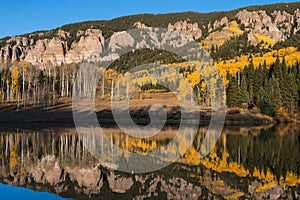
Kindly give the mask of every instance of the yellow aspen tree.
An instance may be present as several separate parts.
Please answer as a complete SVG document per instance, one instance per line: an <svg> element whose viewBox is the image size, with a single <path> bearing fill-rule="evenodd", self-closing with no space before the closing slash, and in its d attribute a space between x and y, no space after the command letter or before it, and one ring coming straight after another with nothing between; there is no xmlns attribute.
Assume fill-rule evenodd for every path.
<svg viewBox="0 0 300 200"><path fill-rule="evenodd" d="M186 100L189 94L189 87L188 83L184 80L182 80L184 79L180 80L179 85L179 100L182 101Z"/></svg>
<svg viewBox="0 0 300 200"><path fill-rule="evenodd" d="M105 69L102 67L99 68L100 74L100 78L101 82L100 86L101 90L101 98L104 99L105 93Z"/></svg>
<svg viewBox="0 0 300 200"><path fill-rule="evenodd" d="M13 68L11 73L12 73L11 77L12 75L12 100L17 100L19 99L18 94L19 96L18 92L19 94L19 73L17 69Z"/></svg>
<svg viewBox="0 0 300 200"><path fill-rule="evenodd" d="M17 164L17 145L15 141L15 136L11 135L9 138L10 142L10 168L12 171Z"/></svg>
<svg viewBox="0 0 300 200"><path fill-rule="evenodd" d="M201 82L201 78L200 73L198 70L196 70L187 76L187 80L191 83L192 88L194 88Z"/></svg>

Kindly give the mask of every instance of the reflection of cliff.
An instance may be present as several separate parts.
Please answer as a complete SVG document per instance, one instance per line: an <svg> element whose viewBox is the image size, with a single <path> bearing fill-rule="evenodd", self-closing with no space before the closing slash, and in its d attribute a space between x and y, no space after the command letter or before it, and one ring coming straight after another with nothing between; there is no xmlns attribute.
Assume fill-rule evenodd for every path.
<svg viewBox="0 0 300 200"><path fill-rule="evenodd" d="M98 198L105 196L105 198L123 196L123 197L141 199L144 197L159 196L166 196L173 199L188 198L196 199L199 197L205 197L208 193L202 193L202 189L200 185L191 184L187 174L181 177L167 171L165 173L140 175L123 174L113 171L109 171L101 166L83 147L77 135L70 133L57 134L53 132L45 131L43 132L26 133L22 132L12 134L4 133L0 133L0 182L55 193L61 196L75 198L82 198L93 197ZM176 171L180 170L173 166L172 170Z"/></svg>
<svg viewBox="0 0 300 200"><path fill-rule="evenodd" d="M77 184L77 192L83 192L89 194L99 192L102 186L102 179L101 172L95 167L89 167L96 164L96 161L85 151L79 141L77 136L72 134L64 134L60 135L56 133L48 132L39 133L29 133L7 134L4 133L0 135L1 155L0 165L2 182L9 183L15 185L27 186L31 187L31 184L38 184L51 186L56 193L61 193L66 189L62 186L57 188L57 183L62 183L66 181L72 182Z"/></svg>
<svg viewBox="0 0 300 200"><path fill-rule="evenodd" d="M253 198L287 198L299 193L297 187L299 180L296 169L299 162L298 140L297 131L294 127L274 128L257 130L247 129L240 130L226 129L215 149L210 155L203 159L199 160L199 144L203 138L206 128L201 129L194 143L193 147L178 160L181 164L174 164L155 172L144 174L128 174L106 169L86 151L78 136L71 131L58 134L50 131L30 132L0 133L0 182L55 193L64 197L80 199L91 197L96 199L107 198L119 198L140 199L157 196L172 199L194 199L203 198L208 199L222 197L227 199L240 197ZM163 146L168 142L168 138L173 137L174 133L170 131L159 136L155 139L134 140L126 137L120 133L111 134L111 139L122 148L137 152L144 153L156 147ZM278 184L277 172L281 178Z"/></svg>

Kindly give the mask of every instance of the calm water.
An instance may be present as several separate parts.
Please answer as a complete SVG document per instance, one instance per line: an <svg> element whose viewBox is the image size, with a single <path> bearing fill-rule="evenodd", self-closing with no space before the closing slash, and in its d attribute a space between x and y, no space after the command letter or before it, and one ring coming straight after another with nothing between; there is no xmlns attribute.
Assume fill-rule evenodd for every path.
<svg viewBox="0 0 300 200"><path fill-rule="evenodd" d="M299 198L300 192L299 186L300 182L300 125L282 125L274 127L260 128L248 127L244 128L232 127L225 128L220 139L212 152L201 160L198 155L199 146L205 134L206 128L200 128L193 145L177 162L161 170L143 174L132 174L107 169L86 150L74 129L42 129L38 130L20 129L1 129L0 134L0 196L12 199L21 197L48 199L73 198L78 199L133 199L153 198L170 199L207 199L268 198L292 199ZM127 139L117 130L109 129L108 131L113 141L121 147L125 145L129 150L146 152L153 147L155 139L155 146L162 146L166 144L174 131L167 130L158 138L140 141L135 141L131 138Z"/></svg>

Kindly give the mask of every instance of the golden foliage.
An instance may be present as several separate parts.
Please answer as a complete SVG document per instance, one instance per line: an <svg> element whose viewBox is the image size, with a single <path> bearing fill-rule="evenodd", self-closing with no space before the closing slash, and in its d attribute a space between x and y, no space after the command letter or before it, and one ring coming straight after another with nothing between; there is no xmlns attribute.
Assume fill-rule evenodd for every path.
<svg viewBox="0 0 300 200"><path fill-rule="evenodd" d="M239 24L235 21L230 22L227 26L226 25L223 29L223 30L227 30L232 32L233 35L240 35L244 33L244 31L243 31L239 28Z"/></svg>
<svg viewBox="0 0 300 200"><path fill-rule="evenodd" d="M10 148L10 167L13 168L16 166L17 162L17 144L15 142L15 137L12 135L11 134L9 138L11 143Z"/></svg>
<svg viewBox="0 0 300 200"><path fill-rule="evenodd" d="M190 93L190 87L188 83L184 80L182 80L184 79L180 80L179 87L179 91L177 92L179 92L178 96L180 101L182 101L186 99Z"/></svg>
<svg viewBox="0 0 300 200"><path fill-rule="evenodd" d="M263 42L269 44L273 46L273 45L277 42L269 37L256 33L254 35L258 40L259 42Z"/></svg>
<svg viewBox="0 0 300 200"><path fill-rule="evenodd" d="M11 70L12 76L12 90L13 94L12 96L13 100L14 100L18 99L19 83L19 73L17 69L16 68L12 68L12 72Z"/></svg>
<svg viewBox="0 0 300 200"><path fill-rule="evenodd" d="M226 40L230 39L232 37L238 36L243 34L245 32L240 29L238 23L235 21L233 21L231 22L221 30L210 33L209 36L204 39L201 44L206 50L209 50L213 44L214 45L220 46L224 44Z"/></svg>
<svg viewBox="0 0 300 200"><path fill-rule="evenodd" d="M197 70L196 70L187 76L187 80L190 82L192 87L195 88L197 84L198 85L200 83L201 79L200 72Z"/></svg>
<svg viewBox="0 0 300 200"><path fill-rule="evenodd" d="M243 70L244 67L250 64L251 60L255 68L259 66L260 64L263 65L265 61L267 66L269 66L275 62L278 56L282 62L284 57L285 60L288 67L297 63L297 61L300 61L300 52L294 47L289 47L285 48L266 53L261 56L256 56L251 59L250 60L249 56L244 55L228 60L217 63L216 66L220 72L220 73L222 77L226 76L227 71L231 74L236 74L238 71Z"/></svg>

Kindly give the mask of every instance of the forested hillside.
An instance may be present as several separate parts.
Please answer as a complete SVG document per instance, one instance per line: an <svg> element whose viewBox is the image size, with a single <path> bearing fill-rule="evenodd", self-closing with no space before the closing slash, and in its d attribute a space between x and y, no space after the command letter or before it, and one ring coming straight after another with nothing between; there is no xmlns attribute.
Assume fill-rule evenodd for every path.
<svg viewBox="0 0 300 200"><path fill-rule="evenodd" d="M230 107L256 107L263 113L273 116L275 116L281 112L294 113L300 112L299 111L300 71L300 65L297 63L291 66L287 66L284 58L281 62L279 58L267 68L266 62L255 69L253 63L247 66L240 72L238 76L234 75L228 75L229 82L227 88L227 105Z"/></svg>

